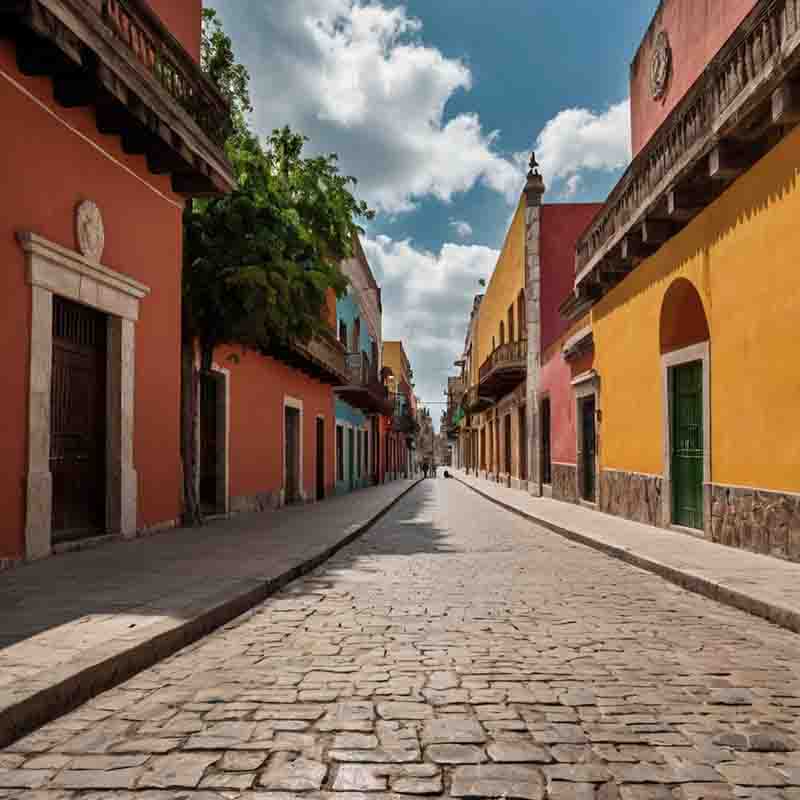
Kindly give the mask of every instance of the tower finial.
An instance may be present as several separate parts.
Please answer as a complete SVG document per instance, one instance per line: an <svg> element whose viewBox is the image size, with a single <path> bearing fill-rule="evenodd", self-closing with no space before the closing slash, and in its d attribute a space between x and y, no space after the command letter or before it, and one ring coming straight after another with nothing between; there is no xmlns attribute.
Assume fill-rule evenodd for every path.
<svg viewBox="0 0 800 800"><path fill-rule="evenodd" d="M535 175L538 176L539 174L539 165L536 159L535 152L532 152L529 164L530 169L529 174L529 178Z"/></svg>

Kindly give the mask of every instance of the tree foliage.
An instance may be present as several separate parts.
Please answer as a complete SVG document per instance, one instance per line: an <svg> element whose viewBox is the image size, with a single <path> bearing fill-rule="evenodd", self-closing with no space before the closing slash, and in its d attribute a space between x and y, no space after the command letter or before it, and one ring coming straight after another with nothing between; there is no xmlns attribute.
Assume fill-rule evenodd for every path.
<svg viewBox="0 0 800 800"><path fill-rule="evenodd" d="M202 62L205 71L230 101L236 125L226 148L236 176L236 189L228 196L196 201L188 207L184 217L184 338L200 341L205 364L209 364L213 348L221 344L240 344L268 353L294 340L305 341L319 329L328 293L342 294L347 284L337 265L351 254L359 217L371 218L372 212L353 196L356 179L340 174L335 155L309 156L304 153L306 138L288 128L274 131L264 144L247 127L247 114L251 108L248 70L236 61L231 43L213 10L205 10Z"/></svg>

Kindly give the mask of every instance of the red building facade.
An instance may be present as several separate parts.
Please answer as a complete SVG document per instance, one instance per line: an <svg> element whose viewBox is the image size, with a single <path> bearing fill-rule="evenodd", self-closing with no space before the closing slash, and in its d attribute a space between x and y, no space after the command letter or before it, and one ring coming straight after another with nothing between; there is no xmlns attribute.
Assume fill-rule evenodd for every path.
<svg viewBox="0 0 800 800"><path fill-rule="evenodd" d="M222 148L229 110L199 69L201 0L147 4L141 0L28 0L0 13L0 98L6 123L0 127L0 170L7 184L0 215L0 280L3 291L0 336L9 344L1 383L3 459L0 482L0 564L41 557L78 539L113 534L132 537L142 530L175 525L181 511L180 415L180 318L182 235L181 216L187 197L220 193L232 188L232 178Z"/></svg>

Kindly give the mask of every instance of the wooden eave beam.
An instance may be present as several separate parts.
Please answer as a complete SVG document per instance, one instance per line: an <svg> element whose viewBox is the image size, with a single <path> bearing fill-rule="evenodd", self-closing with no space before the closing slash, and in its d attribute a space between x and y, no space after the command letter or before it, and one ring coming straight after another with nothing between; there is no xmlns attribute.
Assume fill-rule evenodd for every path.
<svg viewBox="0 0 800 800"><path fill-rule="evenodd" d="M726 142L720 142L709 152L708 169L708 174L711 179L717 181L732 181L748 169L752 162L743 151L734 151Z"/></svg>
<svg viewBox="0 0 800 800"><path fill-rule="evenodd" d="M643 244L653 247L657 247L661 245L674 235L675 231L675 225L668 220L649 219L645 219L641 226L641 236Z"/></svg>

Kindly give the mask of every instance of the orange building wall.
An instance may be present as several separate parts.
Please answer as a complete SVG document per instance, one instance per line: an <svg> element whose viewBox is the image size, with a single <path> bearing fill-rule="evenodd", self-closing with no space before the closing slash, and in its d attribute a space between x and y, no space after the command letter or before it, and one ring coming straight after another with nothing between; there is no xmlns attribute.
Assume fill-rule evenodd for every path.
<svg viewBox="0 0 800 800"><path fill-rule="evenodd" d="M91 110L59 108L53 104L50 80L25 78L17 73L13 44L0 40L0 105L5 119L15 123L0 125L0 171L5 189L0 198L0 338L3 343L4 368L0 375L0 558L23 556L24 507L31 288L26 284L24 255L14 236L18 230L30 230L68 248L75 249L74 210L81 200L91 198L103 212L106 235L104 264L149 286L153 293L142 301L137 333L136 406L134 457L139 480L139 526L146 526L176 519L180 514L181 468L179 457L180 337L181 199L171 193L169 178L150 175L143 157L124 155L118 138L98 135ZM12 85L10 77L71 125L74 132ZM105 156L94 144L111 154L116 163Z"/></svg>
<svg viewBox="0 0 800 800"><path fill-rule="evenodd" d="M147 0L148 4L165 25L195 60L199 62L200 58L202 11L202 0Z"/></svg>
<svg viewBox="0 0 800 800"><path fill-rule="evenodd" d="M310 499L314 497L316 485L316 417L321 414L325 419L325 472L326 494L332 494L335 481L335 425L334 394L331 386L323 384L277 360L237 348L219 348L215 354L215 363L230 371L230 497L252 497L260 493L279 491L283 484L283 465L284 447L283 436L284 398L288 396L303 402L302 445L303 490Z"/></svg>
<svg viewBox="0 0 800 800"><path fill-rule="evenodd" d="M633 155L638 153L677 104L700 76L706 66L756 4L756 0L663 0L631 65L631 114ZM667 31L672 51L672 76L665 95L656 101L651 97L650 74L651 60L657 37L662 30Z"/></svg>

